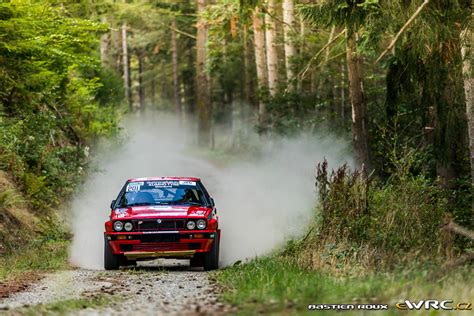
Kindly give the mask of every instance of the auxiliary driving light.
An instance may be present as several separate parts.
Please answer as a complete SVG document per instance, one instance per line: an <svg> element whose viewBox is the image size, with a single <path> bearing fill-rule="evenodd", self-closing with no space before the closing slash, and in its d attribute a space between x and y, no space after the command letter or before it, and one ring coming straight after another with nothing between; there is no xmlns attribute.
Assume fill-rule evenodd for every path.
<svg viewBox="0 0 474 316"><path fill-rule="evenodd" d="M123 223L121 221L118 221L114 222L113 226L115 231L122 231L123 227Z"/></svg>
<svg viewBox="0 0 474 316"><path fill-rule="evenodd" d="M126 222L123 227L125 227L123 228L127 231L131 231L133 228L133 224L130 222Z"/></svg>
<svg viewBox="0 0 474 316"><path fill-rule="evenodd" d="M203 230L201 229L205 229L206 228L206 224L207 224L205 220L203 219L199 219L197 222L197 228Z"/></svg>
<svg viewBox="0 0 474 316"><path fill-rule="evenodd" d="M195 229L196 225L197 224L193 221L188 221L186 227L190 230L191 230Z"/></svg>

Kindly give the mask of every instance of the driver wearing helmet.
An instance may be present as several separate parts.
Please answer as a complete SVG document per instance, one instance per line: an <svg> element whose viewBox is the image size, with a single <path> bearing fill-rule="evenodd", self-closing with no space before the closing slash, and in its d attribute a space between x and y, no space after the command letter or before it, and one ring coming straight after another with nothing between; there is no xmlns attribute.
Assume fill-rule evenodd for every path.
<svg viewBox="0 0 474 316"><path fill-rule="evenodd" d="M178 202L183 203L189 202L193 202L195 201L195 197L193 191L190 189L185 189L181 197L181 198L178 199Z"/></svg>

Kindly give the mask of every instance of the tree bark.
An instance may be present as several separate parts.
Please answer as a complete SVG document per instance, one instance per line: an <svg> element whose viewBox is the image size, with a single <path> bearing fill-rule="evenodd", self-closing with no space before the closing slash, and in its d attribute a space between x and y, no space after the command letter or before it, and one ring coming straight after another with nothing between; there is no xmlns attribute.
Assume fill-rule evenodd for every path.
<svg viewBox="0 0 474 316"><path fill-rule="evenodd" d="M121 44L121 30L119 26L118 28L113 15L109 19L109 25L111 26L110 33L109 49L111 66L119 73L122 71Z"/></svg>
<svg viewBox="0 0 474 316"><path fill-rule="evenodd" d="M176 113L180 122L182 121L182 109L180 91L179 83L178 60L177 36L175 29L176 29L176 20L177 19L173 18L172 23L171 40L172 62L173 83L174 101L176 109Z"/></svg>
<svg viewBox="0 0 474 316"><path fill-rule="evenodd" d="M202 146L209 147L212 145L211 129L212 111L212 106L210 99L209 78L206 69L206 64L207 54L206 47L208 32L206 22L201 15L206 8L206 0L196 0L198 17L197 26L196 53L196 67L197 89L197 99L198 121L198 144Z"/></svg>
<svg viewBox="0 0 474 316"><path fill-rule="evenodd" d="M190 73L193 68L192 76L183 76L182 79L184 86L185 111L185 116L183 116L183 119L186 119L186 116L191 116L195 114L196 110L196 83L195 76L196 78L195 71L195 54L190 53L190 52L194 46L188 46L187 49L187 54L186 59L187 63L186 68Z"/></svg>
<svg viewBox="0 0 474 316"><path fill-rule="evenodd" d="M254 105L254 97L255 93L253 75L252 77L253 53L251 50L249 45L248 28L247 26L243 26L243 39L242 37L243 45L243 50L244 72L244 78L245 82L243 88L243 98L247 105Z"/></svg>
<svg viewBox="0 0 474 316"><path fill-rule="evenodd" d="M107 33L102 34L100 38L100 50L101 64L103 68L111 67L110 66L109 43L110 41L110 32L105 32ZM107 18L104 14L101 18L101 23L106 24L107 24Z"/></svg>
<svg viewBox="0 0 474 316"><path fill-rule="evenodd" d="M300 14L299 27L300 27L299 34L300 32L299 37L300 45L299 47L300 55L304 55L306 51L306 47L304 39L305 39L306 32L306 28L304 20L304 19ZM297 76L297 90L299 94L303 89L303 80L302 76L298 75Z"/></svg>
<svg viewBox="0 0 474 316"><path fill-rule="evenodd" d="M265 41L265 33L263 27L262 19L260 15L260 10L257 6L254 12L252 18L254 33L254 44L255 60L257 75L258 86L259 92L266 91L268 88L268 76L266 56ZM259 103L258 116L259 126L263 126L266 120L266 105L262 98L259 98Z"/></svg>
<svg viewBox="0 0 474 316"><path fill-rule="evenodd" d="M346 100L345 93L345 86L346 80L345 76L346 72L346 68L344 63L341 63L341 68L340 95L340 116L342 124L344 124L345 118L345 104Z"/></svg>
<svg viewBox="0 0 474 316"><path fill-rule="evenodd" d="M461 53L463 61L462 71L464 79L464 86L466 109L466 115L468 123L469 152L470 156L471 174L471 180L474 185L474 97L473 86L471 50L471 46L473 43L472 33L469 26L461 32ZM474 202L473 205L474 208Z"/></svg>
<svg viewBox="0 0 474 316"><path fill-rule="evenodd" d="M133 110L133 106L132 102L130 84L130 75L129 56L128 52L127 33L127 25L124 23L122 26L122 46L123 68L123 72L124 88L126 101L127 101L130 109Z"/></svg>
<svg viewBox="0 0 474 316"><path fill-rule="evenodd" d="M139 94L140 110L144 110L145 108L145 94L143 73L144 71L144 54L143 52L139 52L137 56L139 65L139 72L138 76L139 82Z"/></svg>
<svg viewBox="0 0 474 316"><path fill-rule="evenodd" d="M361 58L357 55L355 34L349 34L348 31L347 40L346 51L349 85L349 93L352 109L352 129L353 145L355 156L355 161L358 168L364 166L366 170L370 170L370 166L368 142L368 133L366 117L366 106L363 89L362 76Z"/></svg>
<svg viewBox="0 0 474 316"><path fill-rule="evenodd" d="M243 97L239 103L240 121L240 126L241 138L245 137L248 131L247 130L248 124L246 124L247 120L251 115L249 110L255 108L256 104L255 99L256 94L255 83L255 75L252 70L252 66L254 65L254 53L252 50L252 45L250 45L248 27L247 25L243 25L243 34L242 38L243 42L243 50L244 72L244 76Z"/></svg>
<svg viewBox="0 0 474 316"><path fill-rule="evenodd" d="M295 90L294 74L293 65L293 59L296 54L296 49L292 38L292 34L294 27L295 22L294 13L294 5L293 0L283 0L282 9L283 7L283 16L284 42L286 74L288 87L288 90L292 92Z"/></svg>
<svg viewBox="0 0 474 316"><path fill-rule="evenodd" d="M275 0L267 0L267 12L265 15L265 35L266 45L267 59L268 79L268 83L269 91L271 96L275 96L279 82L278 77L278 57L276 43L277 34L276 31L276 22L272 15L275 16Z"/></svg>
<svg viewBox="0 0 474 316"><path fill-rule="evenodd" d="M156 105L156 81L153 75L153 78L151 80L150 94L151 100L151 105L153 109Z"/></svg>

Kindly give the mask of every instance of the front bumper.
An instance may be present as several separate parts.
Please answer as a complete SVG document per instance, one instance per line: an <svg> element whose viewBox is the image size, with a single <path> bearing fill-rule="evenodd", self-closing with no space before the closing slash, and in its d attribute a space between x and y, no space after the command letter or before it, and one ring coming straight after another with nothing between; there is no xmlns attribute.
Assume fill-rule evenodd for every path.
<svg viewBox="0 0 474 316"><path fill-rule="evenodd" d="M159 258L191 258L197 253L202 253L209 252L217 234L217 230L200 230L188 231L165 231L143 232L106 232L104 234L114 255L124 255L128 259L133 260Z"/></svg>

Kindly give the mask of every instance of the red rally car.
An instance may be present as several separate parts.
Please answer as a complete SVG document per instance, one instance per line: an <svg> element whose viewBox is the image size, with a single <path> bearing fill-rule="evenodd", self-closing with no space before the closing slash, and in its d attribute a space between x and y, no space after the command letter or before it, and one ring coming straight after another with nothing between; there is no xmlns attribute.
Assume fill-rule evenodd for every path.
<svg viewBox="0 0 474 316"><path fill-rule="evenodd" d="M218 269L219 254L220 232L214 201L198 178L170 177L160 177L158 178L144 178L130 179L125 183L116 200L112 200L110 220L105 222L104 243L104 269L109 270L117 269L122 265L134 265L139 260L151 260L158 258L190 259L191 266L197 267L202 266L206 270Z"/></svg>

